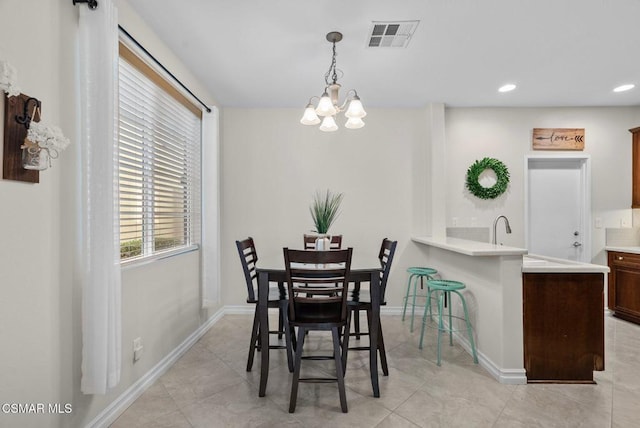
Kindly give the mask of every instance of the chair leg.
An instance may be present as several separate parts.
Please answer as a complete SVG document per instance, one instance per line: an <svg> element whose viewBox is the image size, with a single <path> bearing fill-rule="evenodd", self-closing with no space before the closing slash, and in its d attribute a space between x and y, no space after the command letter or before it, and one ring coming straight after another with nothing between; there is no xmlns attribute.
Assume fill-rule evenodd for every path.
<svg viewBox="0 0 640 428"><path fill-rule="evenodd" d="M343 413L348 413L344 380L343 366L341 357L341 353L338 327L334 327L330 330L332 330L334 353L337 380L339 392L341 408ZM345 333L345 337L348 337L348 329L346 335Z"/></svg>
<svg viewBox="0 0 640 428"><path fill-rule="evenodd" d="M402 321L405 321L405 317L407 306L408 301L410 293L411 284L411 280L413 276L414 275L410 275L408 280L407 289L405 294L404 301L402 317Z"/></svg>
<svg viewBox="0 0 640 428"><path fill-rule="evenodd" d="M461 294L456 291L456 292L460 297L462 303L469 339L472 350L473 359L474 363L478 363L477 351L476 351L471 324L469 319L468 312L465 300Z"/></svg>
<svg viewBox="0 0 640 428"><path fill-rule="evenodd" d="M289 413L294 413L296 405L301 364L303 347L304 340L306 332L306 327L298 327L298 334L293 375L290 398Z"/></svg>
<svg viewBox="0 0 640 428"><path fill-rule="evenodd" d="M439 311L438 316L438 326L437 349L437 365L440 366L441 364L441 335L444 328L442 318L444 295L445 293L441 291L438 297L438 307Z"/></svg>
<svg viewBox="0 0 640 428"><path fill-rule="evenodd" d="M246 371L250 372L252 369L253 362L259 336L258 331L259 333L259 319L257 311L258 311L257 304L254 315L254 318L251 335L251 340L249 348Z"/></svg>
<svg viewBox="0 0 640 428"><path fill-rule="evenodd" d="M278 320L278 340L281 340L283 335L284 325L285 324L284 319L284 314L283 310L287 307L285 305L284 309L283 308L282 304L279 309Z"/></svg>
<svg viewBox="0 0 640 428"><path fill-rule="evenodd" d="M452 316L452 303L449 291L445 292L445 303L448 303L448 314L449 326L450 346L453 346L453 342L452 337L453 333Z"/></svg>
<svg viewBox="0 0 640 428"><path fill-rule="evenodd" d="M384 377L389 375L387 362L385 349L384 344L381 322L379 322L378 329L378 341L377 348L376 352L379 352L380 356L380 361ZM371 333L371 311L367 309L367 313L368 329L370 335Z"/></svg>
<svg viewBox="0 0 640 428"><path fill-rule="evenodd" d="M411 315L410 332L413 332L414 327L414 323L415 309L417 292L418 278L417 276L414 277L413 288L412 311Z"/></svg>
<svg viewBox="0 0 640 428"><path fill-rule="evenodd" d="M419 349L423 349L423 344L425 329L427 313L428 310L431 314L431 318L432 317L432 313L430 307L431 297L432 291L428 286L427 291L427 298L422 320L421 334L420 336Z"/></svg>
<svg viewBox="0 0 640 428"><path fill-rule="evenodd" d="M347 310L347 317L346 324L344 328L344 332L342 340L342 361L343 373L346 374L347 359L348 355L349 339L350 326L352 314L352 310Z"/></svg>
<svg viewBox="0 0 640 428"><path fill-rule="evenodd" d="M291 327L288 320L287 309L288 303L285 299L280 302L280 312L283 318L283 325L287 357L288 368L291 373L294 371L294 364L293 353L294 341L292 337Z"/></svg>
<svg viewBox="0 0 640 428"><path fill-rule="evenodd" d="M354 323L354 329L356 340L360 340L360 325L359 310L355 309L357 310L352 311L354 312L354 319L353 317Z"/></svg>
<svg viewBox="0 0 640 428"><path fill-rule="evenodd" d="M383 373L384 376L388 376L389 374L385 348L382 330L382 325L380 321L378 328L378 349L380 356L380 360Z"/></svg>

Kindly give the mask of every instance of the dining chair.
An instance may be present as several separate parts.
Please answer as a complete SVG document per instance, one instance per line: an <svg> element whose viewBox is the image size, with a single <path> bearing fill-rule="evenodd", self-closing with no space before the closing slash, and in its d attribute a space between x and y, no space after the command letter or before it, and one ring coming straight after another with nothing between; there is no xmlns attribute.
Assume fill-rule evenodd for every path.
<svg viewBox="0 0 640 428"><path fill-rule="evenodd" d="M346 325L348 311L347 306L348 284L347 280L350 270L352 254L352 247L345 250L323 251L294 250L283 248L289 300L288 320L291 329L298 327L293 375L290 399L289 412L294 413L296 406L299 382L321 383L337 381L342 412L348 413L344 380L344 368L342 362L342 349L348 347L348 335L344 335L341 346L341 335ZM303 356L303 346L307 331L332 331L333 354L329 356ZM300 378L301 359L333 359L335 363L336 377L325 378L313 377Z"/></svg>
<svg viewBox="0 0 640 428"><path fill-rule="evenodd" d="M314 235L305 234L303 235L304 247L305 250L315 250L315 242L318 236ZM331 235L330 246L330 250L341 249L342 239L342 235Z"/></svg>
<svg viewBox="0 0 640 428"><path fill-rule="evenodd" d="M251 371L256 350L260 351L262 347L260 340L260 325L258 313L258 300L256 295L257 285L257 280L256 265L258 257L253 238L249 237L241 241L236 240L236 244L244 274L248 293L247 302L255 305L254 317L246 371ZM270 334L277 334L280 341L285 336L285 345L272 345L268 344L268 349L286 349L289 371L293 373L293 346L292 337L287 320L287 299L286 290L283 283L279 283L277 287L269 287L268 308L278 308L278 330L274 331L269 331Z"/></svg>
<svg viewBox="0 0 640 428"><path fill-rule="evenodd" d="M360 311L364 309L367 313L368 327L371 331L371 297L370 290L361 288L360 283L356 283L354 288L349 294L347 324L345 331L345 337L354 336L359 339L361 335L368 336L369 332L362 332L359 329L359 323L355 323L359 318ZM385 297L386 287L391 267L397 244L397 242L384 238L381 245L378 257L381 265L380 278L380 305L386 305ZM378 326L378 338L377 351L379 352L381 365L384 375L388 377L388 367L384 343L381 322ZM358 351L370 350L370 346L355 346L347 349ZM344 370L346 370L347 354L345 351L343 362ZM352 318L354 322L354 332L352 333L350 328Z"/></svg>

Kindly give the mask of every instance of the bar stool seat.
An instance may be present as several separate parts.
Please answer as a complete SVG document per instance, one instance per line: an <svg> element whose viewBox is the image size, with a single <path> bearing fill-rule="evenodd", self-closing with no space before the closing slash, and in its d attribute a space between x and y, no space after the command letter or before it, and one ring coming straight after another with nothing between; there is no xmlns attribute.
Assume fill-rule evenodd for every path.
<svg viewBox="0 0 640 428"><path fill-rule="evenodd" d="M437 274L437 270L429 267L409 267L407 270L409 277L407 288L404 300L402 319L404 322L409 299L412 296L411 311L411 316L410 331L413 332L415 310L416 304L416 297L427 297L427 294L418 294L417 290L418 282L420 282L420 288L424 290L424 281L427 280L433 279L433 276ZM411 292L412 284L413 286L413 292Z"/></svg>
<svg viewBox="0 0 640 428"><path fill-rule="evenodd" d="M437 315L438 322L437 357L437 365L441 366L441 336L443 332L449 332L450 345L453 345L452 335L454 331L458 331L453 325L453 319L459 319L464 321L472 351L473 359L474 363L478 363L477 354L474 341L472 327L469 318L466 302L464 296L458 291L466 288L465 284L459 281L438 279L440 280L431 279L427 281L427 302L423 315L421 333L419 348L423 349L423 343L425 327L427 323L427 312L430 307L429 303L431 298L431 293L437 293L438 312ZM452 293L459 297L463 307L464 317L452 315L452 304L451 297ZM448 303L448 322L446 326L443 321L443 317L445 298Z"/></svg>

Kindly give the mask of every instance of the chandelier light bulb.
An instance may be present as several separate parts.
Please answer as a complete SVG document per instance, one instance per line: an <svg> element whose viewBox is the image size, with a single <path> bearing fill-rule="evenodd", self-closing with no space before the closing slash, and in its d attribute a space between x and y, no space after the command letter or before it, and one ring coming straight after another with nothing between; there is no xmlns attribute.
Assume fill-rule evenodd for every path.
<svg viewBox="0 0 640 428"><path fill-rule="evenodd" d="M345 114L346 118L361 118L365 117L367 113L364 109L362 104L358 96L354 96L353 100L349 104L349 106Z"/></svg>
<svg viewBox="0 0 640 428"><path fill-rule="evenodd" d="M360 117L353 117L348 119L345 125L346 128L351 129L357 129L362 128L365 124Z"/></svg>
<svg viewBox="0 0 640 428"><path fill-rule="evenodd" d="M322 121L322 123L319 129L322 131L327 132L332 132L337 130L338 128L333 116L326 116Z"/></svg>
<svg viewBox="0 0 640 428"><path fill-rule="evenodd" d="M320 118L318 117L312 104L310 102L305 109L303 116L300 121L301 124L306 125L315 125L321 122Z"/></svg>
<svg viewBox="0 0 640 428"><path fill-rule="evenodd" d="M330 116L336 115L337 111L327 92L325 91L319 100L318 105L315 111L317 115L325 117Z"/></svg>

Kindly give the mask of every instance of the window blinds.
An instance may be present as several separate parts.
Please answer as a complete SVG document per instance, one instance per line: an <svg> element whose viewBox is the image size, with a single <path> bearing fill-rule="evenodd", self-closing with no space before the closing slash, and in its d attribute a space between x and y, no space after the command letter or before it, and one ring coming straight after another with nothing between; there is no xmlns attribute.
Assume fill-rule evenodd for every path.
<svg viewBox="0 0 640 428"><path fill-rule="evenodd" d="M126 259L153 255L159 252L197 244L200 234L200 163L201 119L170 95L158 85L121 57L119 68L119 146L118 150L120 190L119 198L121 258Z"/></svg>

